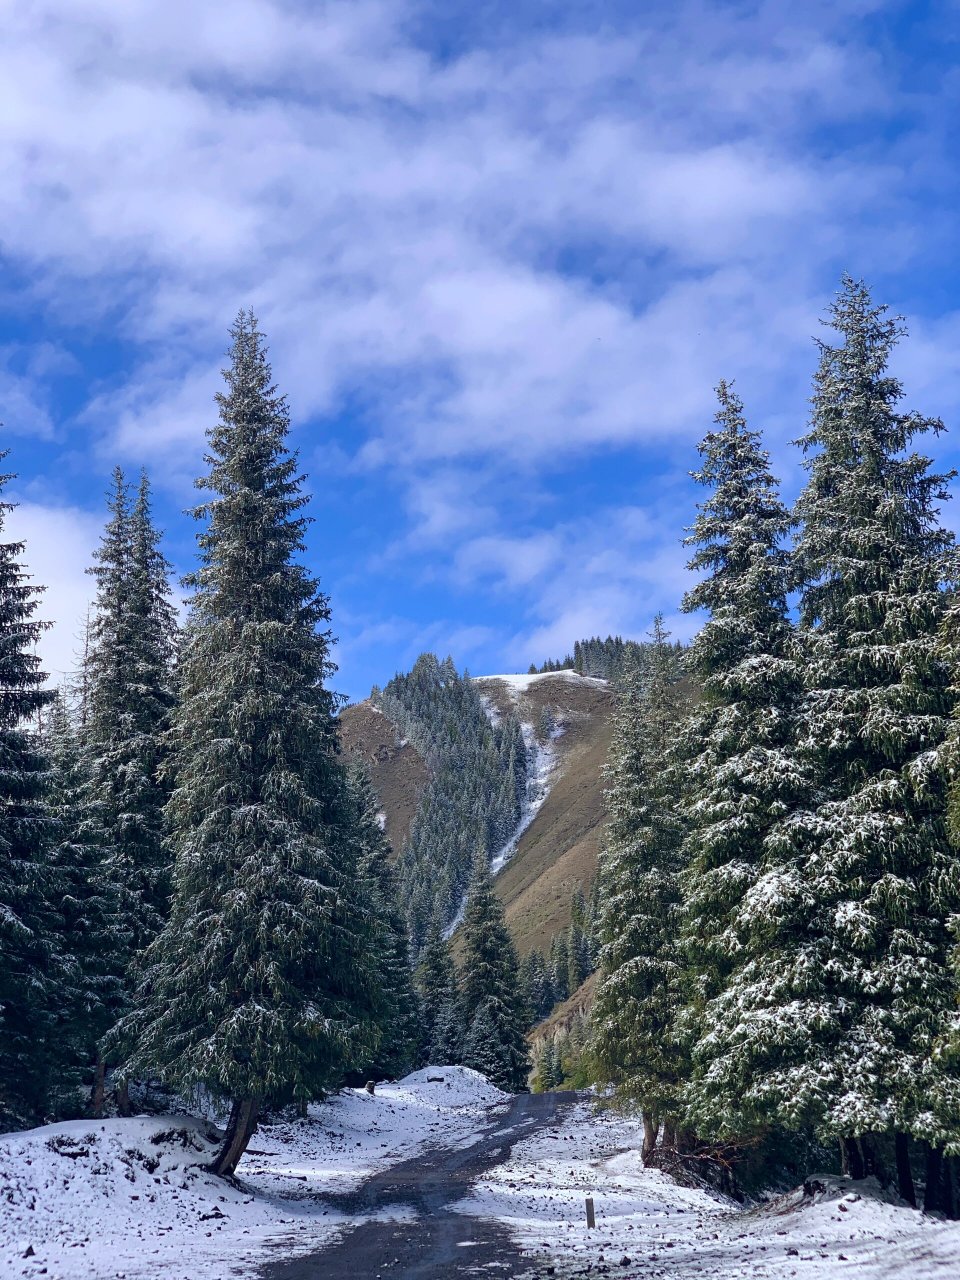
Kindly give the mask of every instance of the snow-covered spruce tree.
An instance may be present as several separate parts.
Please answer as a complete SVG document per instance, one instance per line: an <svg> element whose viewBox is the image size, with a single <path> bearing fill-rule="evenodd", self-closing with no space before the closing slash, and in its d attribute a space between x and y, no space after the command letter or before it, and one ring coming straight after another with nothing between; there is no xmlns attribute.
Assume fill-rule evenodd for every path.
<svg viewBox="0 0 960 1280"><path fill-rule="evenodd" d="M808 692L804 714L804 744L818 763L826 798L817 816L820 847L808 870L817 915L830 921L816 951L831 958L819 1003L830 1012L804 1055L804 1074L820 1090L831 1074L838 1087L824 1103L824 1127L846 1139L890 1128L929 1142L933 1149L960 1138L959 1083L931 1051L956 1000L946 961L952 945L947 923L960 907L960 862L946 839L941 745L947 736L952 708L951 672L936 641L947 603L943 584L953 576L953 537L940 524L937 504L947 498L948 475L934 473L929 459L911 449L916 435L943 430L941 422L898 409L903 387L886 372L890 354L903 330L861 283L846 279L828 322L842 337L842 346L822 345L810 431L803 440L810 478L796 509L803 526L795 555L803 588L800 619L809 645Z"/></svg>
<svg viewBox="0 0 960 1280"><path fill-rule="evenodd" d="M565 934L561 933L554 936L551 946L550 962L552 986L555 1000L559 1002L566 1000L571 993L569 966L569 956L568 939Z"/></svg>
<svg viewBox="0 0 960 1280"><path fill-rule="evenodd" d="M954 702L949 670L937 645L952 538L939 524L937 503L946 497L946 477L934 473L927 458L909 449L915 436L941 424L898 409L902 387L886 370L900 328L858 283L847 279L828 319L843 341L821 345L809 433L802 440L809 477L795 513L802 525L795 550L806 683L798 729L799 756L815 773L815 802L788 815L768 836L768 870L746 894L740 920L750 931L750 961L730 998L743 1032L736 1051L744 1057L741 1114L756 1114L794 1129L812 1125L822 1138L841 1138L854 1176L870 1170L870 1133L897 1132L928 1141L934 1151L956 1135L957 1083L933 1050L956 999L947 961L952 944L947 923L960 906L960 864L946 837L943 750Z"/></svg>
<svg viewBox="0 0 960 1280"><path fill-rule="evenodd" d="M114 971L118 946L115 937L119 916L115 886L105 872L98 843L90 838L86 819L87 773L85 756L67 696L61 688L43 720L43 744L49 764L49 805L51 822L48 860L58 892L58 926L62 940L61 949L70 962L70 990L64 992L54 1016L54 1026L64 1065L57 1083L59 1102L52 1107L56 1114L76 1114L76 1098L69 1096L80 1088L98 1054L98 1039L122 1002L124 979Z"/></svg>
<svg viewBox="0 0 960 1280"><path fill-rule="evenodd" d="M514 945L505 921L503 905L496 893L486 854L481 850L476 857L462 926L463 956L460 977L460 992L466 1030L464 1042L464 1064L482 1072L501 1088L512 1091L523 1090L529 1069L528 1052L525 1036L527 1017L526 1003L519 979L519 963Z"/></svg>
<svg viewBox="0 0 960 1280"><path fill-rule="evenodd" d="M659 615L655 620L644 673L627 676L616 714L608 773L607 807L612 821L598 871L600 967L593 1017L594 1033L592 1052L601 1079L614 1085L619 1098L642 1109L650 1150L661 1122L673 1126L681 1112L680 1092L687 1075L688 1063L679 1024L684 998L684 966L680 934L680 877L683 867L682 773L675 750L686 706L676 654Z"/></svg>
<svg viewBox="0 0 960 1280"><path fill-rule="evenodd" d="M751 1030L743 1025L742 989L755 981L754 965L765 961L748 894L768 869L767 840L772 828L807 797L807 781L793 745L803 670L787 608L790 565L782 544L791 524L758 434L747 427L741 402L727 382L719 383L716 425L698 446L703 462L693 478L710 491L685 542L696 549L688 566L703 577L682 602L686 612L706 610L708 617L688 650L687 662L703 693L685 726L684 924L690 980L693 1076L687 1092L692 1127L705 1136L742 1134L757 1120L743 1108L752 1083Z"/></svg>
<svg viewBox="0 0 960 1280"><path fill-rule="evenodd" d="M161 778L163 740L173 703L172 670L176 631L175 614L170 600L169 569L151 519L149 482L143 473L134 503L122 471L117 467L108 501L109 517L91 570L97 589L86 651L84 678L86 705L82 739L87 777L82 797L84 844L98 848L102 873L112 885L116 907L111 928L100 939L116 980L113 1003L101 1006L99 1024L93 1023L94 1039L99 1038L127 1008L137 958L159 931L167 914L169 891L169 856L164 844L164 807L170 791ZM94 1111L98 1114L102 1103L104 1061L101 1057L94 1094Z"/></svg>
<svg viewBox="0 0 960 1280"><path fill-rule="evenodd" d="M449 947L438 924L434 923L427 935L414 976L414 985L419 1004L419 1065L455 1065L459 1063L463 1031L456 974Z"/></svg>
<svg viewBox="0 0 960 1280"><path fill-rule="evenodd" d="M166 809L175 861L170 919L147 953L135 1008L117 1033L134 1041L123 1071L127 1076L154 1073L182 1091L201 1086L233 1104L225 1139L211 1168L230 1175L246 1148L261 1106L313 1099L337 1083L346 1067L368 1058L375 969L357 896L351 839L334 820L342 804L343 773L336 756L335 695L324 686L331 672L328 600L297 558L303 549L303 478L286 444L289 422L286 400L273 387L264 339L252 314L241 312L233 326L225 393L218 394L219 420L208 432L208 473L197 484L211 495L198 509L200 565L187 583L195 588L178 664L178 694L169 740L173 790Z"/></svg>
<svg viewBox="0 0 960 1280"><path fill-rule="evenodd" d="M462 1063L464 1052L464 1031L462 1017L457 993L454 988L446 993L438 1006L427 1057L427 1062L439 1065L456 1065Z"/></svg>
<svg viewBox="0 0 960 1280"><path fill-rule="evenodd" d="M374 1056L364 1069L378 1076L398 1077L409 1071L416 1054L418 1029L416 1003L408 960L409 942L405 925L399 909L395 875L390 860L390 846L378 820L379 804L366 769L359 760L352 763L347 772L346 798L349 806L348 823L356 844L356 863L361 905L366 915L372 955L377 968L372 1011L376 1034Z"/></svg>
<svg viewBox="0 0 960 1280"><path fill-rule="evenodd" d="M69 982L66 963L58 948L58 923L51 905L58 891L47 857L51 821L47 805L48 767L36 734L37 719L55 695L43 687L45 678L34 650L45 624L36 619L37 593L22 564L24 543L4 542L0 544L0 1129L35 1124L43 1118L57 1069L58 1046L53 1043L53 1013ZM13 505L0 501L0 532ZM2 475L0 490L14 477Z"/></svg>

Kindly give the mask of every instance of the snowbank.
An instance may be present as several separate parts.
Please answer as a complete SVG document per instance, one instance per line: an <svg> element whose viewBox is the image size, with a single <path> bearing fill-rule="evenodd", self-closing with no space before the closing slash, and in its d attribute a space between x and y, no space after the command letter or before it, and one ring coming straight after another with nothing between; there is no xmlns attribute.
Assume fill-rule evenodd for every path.
<svg viewBox="0 0 960 1280"><path fill-rule="evenodd" d="M413 1156L431 1143L460 1144L473 1140L488 1111L507 1096L476 1072L456 1066L421 1070L394 1084L378 1085L373 1097L364 1090L348 1090L311 1109L306 1120L261 1125L239 1167L236 1188L205 1171L220 1136L212 1124L183 1115L73 1122L0 1136L0 1275L60 1277L106 1278L162 1275L191 1280L224 1274L224 1259L229 1258L231 1274L250 1274L263 1264L265 1246L282 1243L289 1253L316 1248L329 1236L358 1219L344 1217L323 1201L325 1193L349 1191L372 1173Z"/></svg>
<svg viewBox="0 0 960 1280"><path fill-rule="evenodd" d="M657 1276L680 1280L779 1280L796 1275L808 1280L835 1280L843 1275L860 1280L930 1280L960 1273L960 1225L928 1219L879 1192L878 1188L838 1178L817 1180L821 1188L805 1196L803 1189L746 1212L718 1196L677 1185L662 1172L644 1169L640 1158L641 1124L612 1112L594 1113L590 1104L580 1103L567 1108L559 1125L516 1144L511 1159L477 1182L471 1197L456 1207L463 1212L502 1220L534 1259L556 1267L557 1276L609 1272L628 1280ZM594 1198L597 1228L588 1232L585 1222L585 1197Z"/></svg>

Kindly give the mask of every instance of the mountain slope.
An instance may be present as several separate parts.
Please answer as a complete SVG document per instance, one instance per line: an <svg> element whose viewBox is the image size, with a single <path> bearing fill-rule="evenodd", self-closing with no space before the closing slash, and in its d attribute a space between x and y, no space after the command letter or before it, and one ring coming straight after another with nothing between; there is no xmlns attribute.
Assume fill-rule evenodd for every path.
<svg viewBox="0 0 960 1280"><path fill-rule="evenodd" d="M407 838L419 801L429 776L426 764L414 746L401 738L393 723L367 700L344 707L339 718L342 745L345 754L359 756L367 766L375 790L380 799L385 819L385 832L395 852L399 852Z"/></svg>
<svg viewBox="0 0 960 1280"><path fill-rule="evenodd" d="M521 955L534 947L547 951L554 935L569 927L571 898L579 883L589 893L605 823L602 774L610 741L613 695L607 682L566 672L553 672L539 675L479 677L475 681L493 719L515 712L523 723L536 778L521 835L500 853L507 858L496 879L496 889L505 904L508 922ZM405 840L428 777L427 765L411 744L403 742L394 724L367 701L343 708L340 720L344 752L357 752L367 763L385 814L386 831L397 853Z"/></svg>
<svg viewBox="0 0 960 1280"><path fill-rule="evenodd" d="M546 952L554 935L569 927L571 898L579 883L588 894L595 875L599 848L605 824L602 771L610 744L613 697L607 682L563 672L533 676L481 677L475 682L500 712L512 708L525 724L537 725L545 710L550 713L560 734L551 743L555 757L546 798L518 842L516 850L497 877L496 886L506 908L507 920L521 955L534 947Z"/></svg>

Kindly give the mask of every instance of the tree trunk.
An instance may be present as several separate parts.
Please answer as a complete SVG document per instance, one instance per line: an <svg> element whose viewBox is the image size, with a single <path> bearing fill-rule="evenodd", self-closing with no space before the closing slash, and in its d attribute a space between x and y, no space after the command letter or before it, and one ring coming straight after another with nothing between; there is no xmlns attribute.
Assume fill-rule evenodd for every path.
<svg viewBox="0 0 960 1280"><path fill-rule="evenodd" d="M898 1190L902 1199L915 1208L917 1205L915 1188L912 1173L909 1154L909 1139L907 1134L898 1131L895 1136L895 1154Z"/></svg>
<svg viewBox="0 0 960 1280"><path fill-rule="evenodd" d="M675 1148L676 1144L676 1124L672 1121L665 1121L663 1131L663 1144L665 1148Z"/></svg>
<svg viewBox="0 0 960 1280"><path fill-rule="evenodd" d="M890 1181L888 1173L871 1134L863 1134L860 1139L860 1145L863 1157L865 1177L876 1176L883 1187L888 1186Z"/></svg>
<svg viewBox="0 0 960 1280"><path fill-rule="evenodd" d="M954 1172L955 1172L956 1163L954 1159L947 1157L943 1158L941 1172L941 1208L948 1218L955 1219L956 1215Z"/></svg>
<svg viewBox="0 0 960 1280"><path fill-rule="evenodd" d="M929 1146L927 1150L923 1209L926 1213L941 1211L943 1200L942 1189L943 1154L941 1148Z"/></svg>
<svg viewBox="0 0 960 1280"><path fill-rule="evenodd" d="M851 1177L855 1180L861 1180L865 1175L864 1163L859 1143L855 1137L845 1137L843 1141L846 1154L847 1166Z"/></svg>
<svg viewBox="0 0 960 1280"><path fill-rule="evenodd" d="M90 1104L92 1116L96 1118L102 1118L105 1098L105 1073L106 1067L105 1062L102 1058L98 1058L95 1067L95 1077L91 1095L91 1100Z"/></svg>
<svg viewBox="0 0 960 1280"><path fill-rule="evenodd" d="M643 1112L643 1140L641 1153L642 1161L645 1165L656 1146L659 1127L652 1113Z"/></svg>
<svg viewBox="0 0 960 1280"><path fill-rule="evenodd" d="M116 1091L116 1098L118 1115L122 1117L130 1117L132 1114L132 1108L129 1095L129 1085L127 1081L123 1081L118 1087Z"/></svg>
<svg viewBox="0 0 960 1280"><path fill-rule="evenodd" d="M235 1101L232 1108L223 1143L210 1167L212 1172L220 1176L227 1177L232 1176L246 1149L252 1135L256 1128L260 1100L254 1097Z"/></svg>

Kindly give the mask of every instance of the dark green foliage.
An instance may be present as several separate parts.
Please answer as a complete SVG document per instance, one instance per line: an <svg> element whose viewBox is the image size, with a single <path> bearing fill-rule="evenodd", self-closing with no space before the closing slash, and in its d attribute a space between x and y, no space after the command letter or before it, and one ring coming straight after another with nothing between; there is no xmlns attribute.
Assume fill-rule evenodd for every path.
<svg viewBox="0 0 960 1280"><path fill-rule="evenodd" d="M683 776L675 750L685 707L677 655L658 616L653 629L650 659L644 677L637 672L628 680L618 708L609 770L608 806L611 814L608 842L601 856L600 973L594 1010L594 1050L599 1071L616 1086L619 1096L660 1117L677 1116L687 1063L680 1023L686 977L680 941L680 919L683 825L680 809Z"/></svg>
<svg viewBox="0 0 960 1280"><path fill-rule="evenodd" d="M602 679L619 684L630 671L644 668L649 652L650 644L607 635L606 640L598 636L576 642L572 655L568 655L562 660L549 660L539 667L531 663L529 674L542 674L570 669L583 676ZM680 653L683 647L680 642L676 642L675 649Z"/></svg>
<svg viewBox="0 0 960 1280"><path fill-rule="evenodd" d="M535 1092L546 1092L556 1088L562 1081L562 1066L557 1052L555 1039L550 1036L546 1036L541 1043L535 1057L535 1062L533 1086Z"/></svg>
<svg viewBox="0 0 960 1280"><path fill-rule="evenodd" d="M939 748L947 738L954 701L950 672L938 645L952 537L940 526L936 505L945 495L945 477L932 472L928 459L909 450L914 437L941 424L898 410L901 386L886 370L900 327L872 303L864 285L847 280L828 320L841 339L839 346L821 344L810 431L803 441L809 480L796 509L802 527L795 550L806 683L798 731L798 760L815 775L812 802L789 813L769 837L767 872L744 902L750 954L734 997L739 1079L747 1081L738 1109L792 1129L812 1124L824 1139L901 1129L938 1143L956 1128L957 1085L934 1050L957 999L948 964L952 943L947 922L960 906L960 865L947 839L944 816L946 783Z"/></svg>
<svg viewBox="0 0 960 1280"><path fill-rule="evenodd" d="M420 656L409 675L399 675L387 685L378 698L379 705L420 752L430 767L431 777L416 814L408 842L400 854L398 874L414 955L418 954L434 922L444 930L452 924L464 899L475 849L482 848L488 858L508 841L517 826L526 789L526 753L518 721L509 716L492 725L476 688L467 676L460 677L450 658L441 663L431 653Z"/></svg>
<svg viewBox="0 0 960 1280"><path fill-rule="evenodd" d="M520 961L520 982L528 1013L529 1025L534 1025L549 1015L556 1002L554 992L552 977L543 955L539 950L533 949Z"/></svg>
<svg viewBox="0 0 960 1280"><path fill-rule="evenodd" d="M529 1067L525 1033L527 1021L526 1004L519 980L519 965L515 949L505 922L503 907L495 892L486 856L482 851L475 859L462 930L464 952L460 980L460 990L465 1028L463 1063L482 1072L503 1089L517 1091L524 1087Z"/></svg>
<svg viewBox="0 0 960 1280"><path fill-rule="evenodd" d="M173 704L172 673L177 623L170 600L169 567L159 547L159 536L151 521L149 484L143 474L134 503L122 472L117 468L109 501L110 515L91 572L98 584L83 673L85 698L82 740L85 779L78 798L82 812L80 827L85 844L97 849L98 873L110 883L114 904L113 916L101 937L101 947L116 982L93 1023L96 1039L123 1010L130 989L136 958L160 930L167 913L169 892L169 855L164 845L164 809L169 789L162 780L163 742Z"/></svg>
<svg viewBox="0 0 960 1280"><path fill-rule="evenodd" d="M551 946L550 963L551 983L555 1001L561 1002L567 999L571 993L569 970L569 952L567 935L561 933L554 936Z"/></svg>
<svg viewBox="0 0 960 1280"><path fill-rule="evenodd" d="M414 994L408 960L409 946L406 929L398 907L396 878L390 862L391 849L378 820L379 803L362 762L355 762L348 771L346 782L347 819L345 824L356 843L355 861L360 902L366 917L366 930L376 971L373 1012L376 1040L374 1056L365 1067L367 1074L398 1078L410 1069L416 1056L418 1033L417 1002Z"/></svg>
<svg viewBox="0 0 960 1280"><path fill-rule="evenodd" d="M166 810L175 862L170 920L146 954L136 1007L118 1034L132 1043L125 1073L156 1074L175 1088L207 1087L216 1097L236 1100L232 1124L241 1137L240 1148L225 1146L216 1168L230 1173L256 1116L256 1105L315 1098L339 1082L346 1067L369 1058L375 1038L375 968L360 904L353 843L342 823L343 772L336 756L335 696L325 687L331 671L328 599L297 559L303 548L305 498L296 458L287 451L288 410L272 384L264 342L252 316L241 312L233 328L226 392L218 396L219 422L208 431L208 474L197 483L211 495L198 509L200 566L188 581L195 589L178 667L179 702L172 719L169 772L174 785Z"/></svg>
<svg viewBox="0 0 960 1280"><path fill-rule="evenodd" d="M22 564L23 543L0 543L0 1129L28 1125L43 1119L57 1074L59 1049L55 1041L55 1010L72 982L69 967L57 943L60 924L51 906L59 888L47 856L52 827L47 802L49 773L36 731L38 717L55 696L42 687L45 678L34 650L44 625L36 619L37 593ZM0 531L12 506L0 501ZM13 477L0 475L0 489Z"/></svg>
<svg viewBox="0 0 960 1280"><path fill-rule="evenodd" d="M456 973L448 945L438 925L434 924L428 933L414 976L414 983L419 1002L419 1065L455 1065L459 1062L462 1048L463 1027Z"/></svg>
<svg viewBox="0 0 960 1280"><path fill-rule="evenodd" d="M50 768L49 799L51 820L49 862L58 894L58 922L64 954L69 957L69 989L62 992L54 1019L63 1065L56 1087L61 1101L52 1108L58 1113L76 1114L78 1090L82 1081L88 1082L89 1072L98 1054L98 1041L123 1001L124 977L115 970L118 895L114 883L106 873L99 844L91 838L85 814L88 779L85 754L64 693L59 692L44 721L44 744Z"/></svg>

